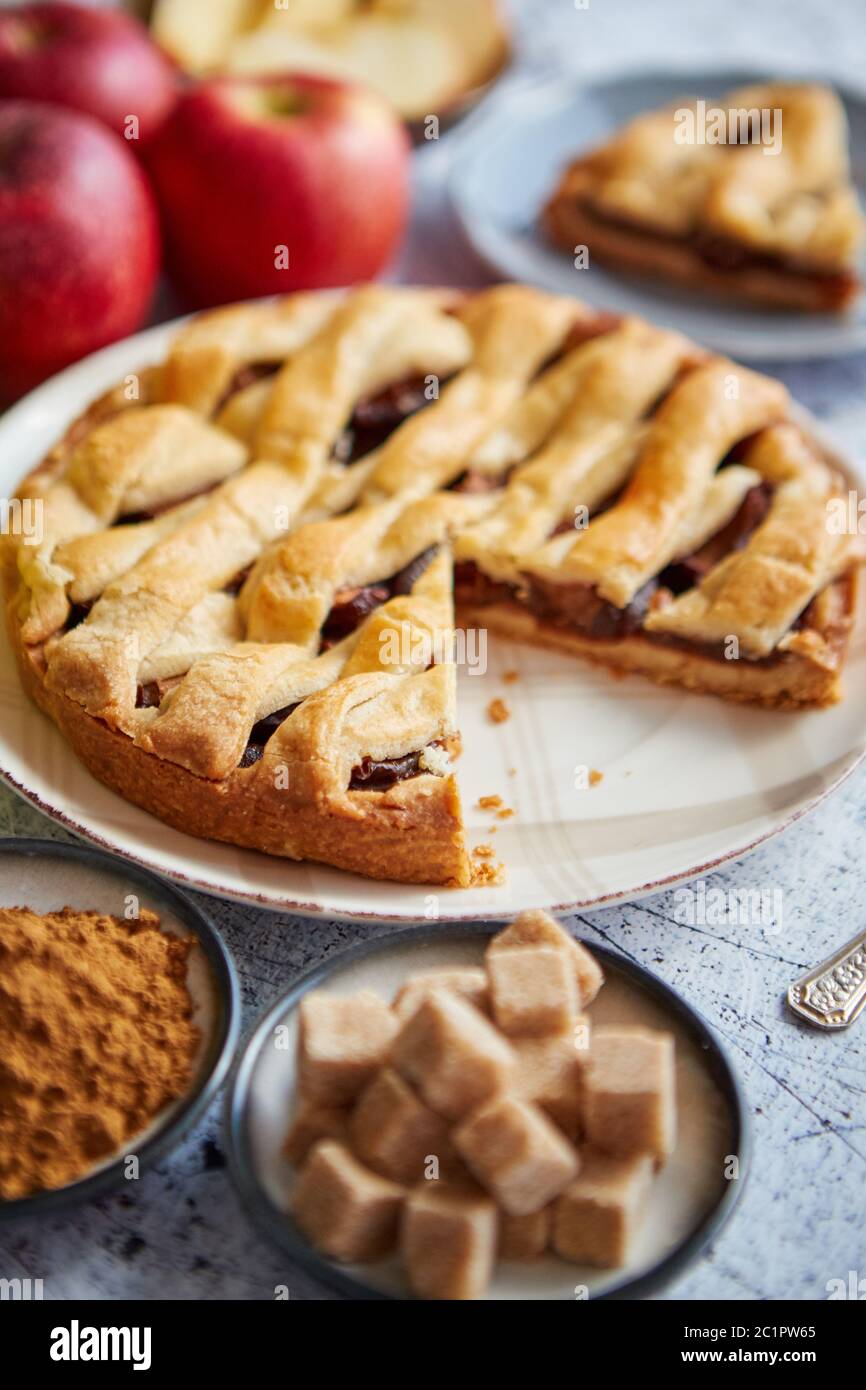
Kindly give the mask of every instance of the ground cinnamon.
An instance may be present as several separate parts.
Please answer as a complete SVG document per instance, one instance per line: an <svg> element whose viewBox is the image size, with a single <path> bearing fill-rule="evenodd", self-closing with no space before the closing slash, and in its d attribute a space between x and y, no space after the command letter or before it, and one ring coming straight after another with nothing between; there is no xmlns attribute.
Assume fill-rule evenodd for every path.
<svg viewBox="0 0 866 1390"><path fill-rule="evenodd" d="M193 940L160 931L158 916L144 909L135 921L68 908L42 916L24 908L0 908L0 1198L8 1200L73 1182L145 1129L158 1112L188 1089L199 1039L186 977Z"/></svg>

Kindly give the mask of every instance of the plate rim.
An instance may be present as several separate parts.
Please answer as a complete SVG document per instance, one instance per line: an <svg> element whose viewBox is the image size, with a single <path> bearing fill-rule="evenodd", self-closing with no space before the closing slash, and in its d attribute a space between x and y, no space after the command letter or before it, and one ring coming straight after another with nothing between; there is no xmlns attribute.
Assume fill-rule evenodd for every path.
<svg viewBox="0 0 866 1390"><path fill-rule="evenodd" d="M489 921L466 924L451 920L424 928L410 927L364 939L334 953L300 975L282 995L258 1016L239 1050L226 1090L223 1118L229 1174L243 1208L260 1232L325 1287L359 1301L419 1301L409 1296L402 1298L364 1283L317 1252L297 1231L290 1214L275 1207L256 1176L245 1125L252 1076L267 1038L275 1025L289 1012L295 1010L304 995L345 966L388 951L392 943L414 945L490 937L500 930L502 923ZM705 1015L663 979L612 947L572 934L608 968L621 973L673 1012L693 1043L709 1054L708 1066L729 1107L733 1128L731 1147L741 1166L737 1180L729 1180L719 1199L695 1227L673 1249L649 1267L615 1284L587 1301L594 1302L645 1298L661 1290L698 1258L727 1224L741 1199L750 1172L754 1145L753 1127L745 1090L728 1049Z"/></svg>
<svg viewBox="0 0 866 1390"><path fill-rule="evenodd" d="M83 847L117 859L174 885L178 891L194 891L216 899L277 913L289 913L303 917L367 925L415 924L415 931L427 920L423 912L344 909L319 902L285 898L278 900L251 890L231 889L161 865L121 847L75 821L59 808L49 807L38 795L16 782L6 769L0 766L0 780L26 802L81 841ZM584 900L551 903L545 899L536 907L559 918L635 902L700 878L726 864L743 859L815 810L856 772L866 758L866 744L851 764L809 801L747 843L688 868L638 886ZM500 915L489 905L476 911L457 909L450 919L471 926L491 921L506 922L513 909L504 906ZM441 885L415 884L406 887L449 892ZM359 877L373 894L378 880ZM285 860L288 865L313 861ZM46 840L50 844L64 844L60 841Z"/></svg>
<svg viewBox="0 0 866 1390"><path fill-rule="evenodd" d="M364 924L415 924L427 921L422 907L423 890L449 893L442 885L404 885L419 890L419 906L389 911L375 906L377 880L357 876L360 894L366 891L369 906L327 903L327 891L316 900L289 894L277 896L237 886L228 887L199 868L191 872L153 860L147 852L134 852L43 799L40 792L20 781L13 772L0 763L0 779L22 799L81 841L188 890L269 912ZM866 760L866 723L863 744L842 771L807 800L744 841L697 864L630 887L584 899L553 900L541 890L533 905L560 917L635 901L691 881L728 863L740 860L820 806ZM133 354L141 354L144 363L191 315L182 315L109 345L74 363L21 399L0 420L0 446L11 433L13 440L34 411L37 417L42 404L71 391L79 398L85 391L79 384L98 371L108 382L120 376ZM793 406L801 421L854 481L862 482L862 472L849 447L834 438L833 430L794 400ZM471 923L507 920L512 907L505 901L502 906L487 904L446 907L447 919ZM28 699L15 671L18 694ZM88 387L88 400L100 388ZM76 758L69 745L65 745L67 755ZM236 851L237 847L225 845L226 852ZM293 867L296 860L279 861ZM861 606L866 605L866 596L861 595ZM340 294L340 288L325 293Z"/></svg>
<svg viewBox="0 0 866 1390"><path fill-rule="evenodd" d="M115 876L127 873L155 897L167 900L177 917L200 944L208 963L217 1001L217 1017L211 1042L203 1059L200 1074L190 1091L135 1151L141 1174L172 1152L198 1122L229 1075L237 1055L241 1029L241 993L237 969L225 939L201 907L174 884L134 861L126 861L89 845L29 837L0 837L0 855L24 855L32 858L53 857L105 870ZM53 1213L111 1194L125 1181L125 1152L110 1163L63 1187L41 1190L24 1197L0 1201L0 1225L18 1218Z"/></svg>
<svg viewBox="0 0 866 1390"><path fill-rule="evenodd" d="M556 107L569 98L587 100L596 92L639 82L682 80L694 84L722 79L740 84L774 80L763 70L732 61L730 66L698 64L639 67L608 67L584 79L580 73L563 73L561 69L536 69L495 92L464 123L446 175L445 193L461 230L477 256L500 277L522 279L552 293L565 293L561 287L553 287L524 263L521 269L517 259L498 254L501 240L496 233L489 233L476 217L466 175L477 165L481 141L494 124L508 114L508 107L546 98L547 107ZM739 339L723 333L710 344L715 350L749 362L803 363L848 357L866 350L866 289L864 285L862 316L848 342L802 347L781 337L784 320L780 320L779 334L769 346L755 333L750 344L748 324L744 323ZM866 110L866 82L859 86L851 74L838 75L826 69L807 67L800 63L784 62L773 70L776 80L823 82L845 99L854 100ZM712 311L712 298L706 304L706 313ZM679 328L689 337L688 327ZM692 335L700 340L700 331Z"/></svg>

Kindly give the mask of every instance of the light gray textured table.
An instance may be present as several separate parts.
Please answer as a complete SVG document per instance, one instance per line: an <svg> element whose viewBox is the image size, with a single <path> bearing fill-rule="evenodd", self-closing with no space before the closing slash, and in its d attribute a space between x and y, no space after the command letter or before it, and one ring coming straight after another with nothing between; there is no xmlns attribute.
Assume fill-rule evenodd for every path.
<svg viewBox="0 0 866 1390"><path fill-rule="evenodd" d="M849 1033L824 1037L795 1024L781 1003L787 984L864 924L866 766L817 811L756 853L708 879L713 886L782 891L783 930L770 936L755 926L684 927L673 916L673 894L662 894L635 906L605 910L571 923L591 942L600 939L658 974L696 1004L728 1044L745 1084L757 1143L752 1170L740 1207L716 1244L664 1297L695 1299L824 1299L829 1279L866 1278L863 1213L866 1184L866 1016ZM178 1150L124 1194L48 1220L17 1222L0 1233L0 1276L43 1278L45 1298L270 1299L277 1284L288 1285L292 1299L328 1298L259 1237L238 1205L223 1162L220 1101ZM568 0L517 3L522 66L566 64L581 78L628 69L709 64L809 62L861 87L866 18L862 1L730 0L722 7L705 0L590 0L587 9ZM297 974L371 930L297 919L200 899L224 933L242 978L247 1029ZM485 274L459 236L444 205L440 184L457 131L418 156L416 212L409 243L395 274L406 280L454 284L485 283ZM866 456L866 356L777 371L801 400ZM4 790L0 790L0 833L63 837L63 832Z"/></svg>

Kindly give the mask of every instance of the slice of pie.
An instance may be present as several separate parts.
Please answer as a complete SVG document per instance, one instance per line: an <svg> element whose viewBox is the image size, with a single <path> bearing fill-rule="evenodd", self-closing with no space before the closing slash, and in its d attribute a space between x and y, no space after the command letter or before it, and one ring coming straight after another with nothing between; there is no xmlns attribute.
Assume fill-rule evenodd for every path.
<svg viewBox="0 0 866 1390"><path fill-rule="evenodd" d="M508 37L497 0L284 0L276 7L272 0L157 0L152 20L154 36L187 70L198 73L224 68L246 73L304 71L359 82L376 90L408 120L423 120L427 115L443 115L498 73L508 57Z"/></svg>
<svg viewBox="0 0 866 1390"><path fill-rule="evenodd" d="M849 485L793 416L783 386L639 320L602 316L570 299L507 284L475 294L383 287L303 295L204 313L179 330L163 363L128 378L80 417L19 491L40 509L40 535L6 539L3 554L9 628L24 684L94 774L124 797L187 833L400 881L467 884L470 880L453 759L459 750L453 635L455 595L462 620L671 684L774 707L820 706L838 699L864 542L848 524Z"/></svg>
<svg viewBox="0 0 866 1390"><path fill-rule="evenodd" d="M693 98L636 118L605 144L574 160L566 169L542 214L550 238L571 255L586 246L591 261L774 307L815 312L839 312L851 306L862 286L856 268L864 236L864 221L849 172L846 117L841 102L829 88L811 84L772 83L733 90L715 104Z"/></svg>

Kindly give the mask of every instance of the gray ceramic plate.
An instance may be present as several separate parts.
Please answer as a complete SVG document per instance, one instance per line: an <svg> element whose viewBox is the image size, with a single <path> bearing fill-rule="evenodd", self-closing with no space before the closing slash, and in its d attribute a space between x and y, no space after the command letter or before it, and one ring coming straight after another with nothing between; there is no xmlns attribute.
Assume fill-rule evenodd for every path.
<svg viewBox="0 0 866 1390"><path fill-rule="evenodd" d="M547 1300L645 1297L657 1291L696 1259L730 1216L743 1188L751 1152L746 1106L730 1060L704 1019L668 986L622 956L591 943L591 950L603 963L608 980L590 1011L590 1023L629 1021L672 1030L677 1038L678 1139L674 1154L657 1177L645 1221L628 1267L615 1271L594 1270L549 1256L530 1264L499 1263L489 1293L489 1300ZM280 1152L294 1100L294 1062L298 1003L313 988L345 994L369 987L389 999L411 971L449 964L479 963L494 926L441 926L405 929L366 941L340 953L301 978L261 1019L241 1054L227 1100L228 1152L231 1172L245 1206L263 1230L299 1266L331 1288L353 1299L397 1299L409 1297L397 1259L366 1266L337 1266L316 1252L299 1232L288 1210L294 1171ZM726 1180L733 1158L737 1162L738 1180Z"/></svg>
<svg viewBox="0 0 866 1390"><path fill-rule="evenodd" d="M205 915L185 895L148 872L90 848L32 839L0 839L0 906L26 906L42 913L68 906L123 916L128 895L135 894L141 906L159 913L162 927L180 936L193 935L202 948L192 954L187 978L195 1010L194 1019L202 1034L192 1085L181 1099L161 1112L143 1134L131 1137L121 1153L105 1161L75 1183L16 1200L0 1201L0 1219L50 1212L103 1195L126 1182L126 1157L136 1155L139 1174L176 1146L205 1109L227 1075L237 1044L240 1025L240 994L235 970L226 946Z"/></svg>

